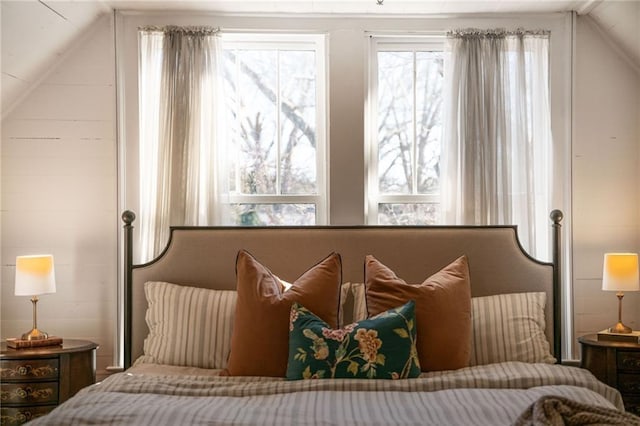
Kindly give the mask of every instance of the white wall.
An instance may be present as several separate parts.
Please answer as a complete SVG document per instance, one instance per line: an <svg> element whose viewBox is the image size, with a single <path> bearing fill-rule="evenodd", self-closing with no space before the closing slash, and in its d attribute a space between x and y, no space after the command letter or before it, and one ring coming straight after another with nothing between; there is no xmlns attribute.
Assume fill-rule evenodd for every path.
<svg viewBox="0 0 640 426"><path fill-rule="evenodd" d="M31 327L31 310L29 299L12 296L15 255L48 251L56 257L58 293L41 297L39 326L53 334L94 340L100 344L98 363L99 375L112 361L112 338L115 327L115 304L117 273L116 246L120 228L117 200L115 55L113 22L109 18L96 25L92 33L70 52L65 60L2 122L2 266L1 337L17 336ZM600 330L615 320L615 296L599 291L602 252L610 250L639 250L639 142L638 78L595 33L578 20L573 158L573 215L564 223L573 225L576 283L577 333ZM227 17L213 20L214 25L222 22L224 27L301 28L326 28L330 36L330 111L331 204L332 224L362 223L364 216L363 112L366 41L364 30L432 29L478 25L478 21L431 20L312 19L288 20ZM571 54L563 37L553 44L552 65L561 85L555 89L555 138L561 141L571 112L564 94L570 92L565 81ZM553 26L556 34L564 31L565 19L556 17L529 24L523 20L509 19L515 25L542 27ZM633 324L638 325L638 297L625 296L626 313L637 312ZM507 22L496 19L482 21L488 26ZM124 38L120 41L135 44L135 39ZM136 79L135 72L128 75L128 82ZM132 95L124 85L121 93Z"/></svg>
<svg viewBox="0 0 640 426"><path fill-rule="evenodd" d="M605 252L625 251L640 252L640 76L624 57L598 30L589 17L577 17L574 85L573 182L573 219L575 331L576 336L601 330L617 322L617 300L615 293L601 291L603 258ZM635 329L640 329L640 294L628 293L623 299L623 322Z"/></svg>
<svg viewBox="0 0 640 426"><path fill-rule="evenodd" d="M116 238L118 226L116 206L115 67L112 16L107 16L96 24L46 77L2 122L2 305L0 334L2 338L18 336L31 328L31 303L28 297L15 297L13 291L16 255L44 253L54 254L57 293L41 296L38 305L38 327L51 334L67 338L83 338L98 342L97 361L99 374L112 362L116 284Z"/></svg>

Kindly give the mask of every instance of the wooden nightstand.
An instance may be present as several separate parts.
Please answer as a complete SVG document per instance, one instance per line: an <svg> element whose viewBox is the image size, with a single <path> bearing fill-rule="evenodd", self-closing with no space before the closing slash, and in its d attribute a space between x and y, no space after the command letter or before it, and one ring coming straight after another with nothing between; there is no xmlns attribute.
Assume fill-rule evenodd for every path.
<svg viewBox="0 0 640 426"><path fill-rule="evenodd" d="M596 334L583 336L578 339L581 344L581 367L590 370L598 379L607 384L618 389L622 395L626 410L640 416L640 344L608 341L598 341Z"/></svg>
<svg viewBox="0 0 640 426"><path fill-rule="evenodd" d="M18 425L45 414L72 396L82 388L95 383L95 353L98 345L90 341L65 339L63 345L26 349L9 349L5 342L1 342L0 363L0 401L2 402L0 410L0 425Z"/></svg>

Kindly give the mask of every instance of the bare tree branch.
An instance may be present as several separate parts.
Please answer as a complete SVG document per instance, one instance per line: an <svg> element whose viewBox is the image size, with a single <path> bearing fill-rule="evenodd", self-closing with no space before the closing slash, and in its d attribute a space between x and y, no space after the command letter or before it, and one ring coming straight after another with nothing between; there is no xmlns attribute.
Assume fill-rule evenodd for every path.
<svg viewBox="0 0 640 426"><path fill-rule="evenodd" d="M307 138L315 149L316 143L314 128L309 125L304 118L298 114L295 107L289 102L283 99L280 106L282 111ZM260 91L271 101L275 104L277 101L277 95L271 88L266 85L260 75L252 69L245 63L241 61L240 64L241 71L251 78ZM226 54L235 61L235 54L227 50Z"/></svg>

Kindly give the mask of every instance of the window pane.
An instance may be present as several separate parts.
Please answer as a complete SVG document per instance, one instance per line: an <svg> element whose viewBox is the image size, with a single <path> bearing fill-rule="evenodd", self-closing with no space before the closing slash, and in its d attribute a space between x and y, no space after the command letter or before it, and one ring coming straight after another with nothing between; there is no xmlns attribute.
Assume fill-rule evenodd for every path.
<svg viewBox="0 0 640 426"><path fill-rule="evenodd" d="M276 98L277 88L277 50L237 50L225 52L229 72L226 83L227 93L234 116L234 124L232 132L233 147L230 157L231 162L230 166L232 182L231 186L235 191L245 194L276 194L277 152L276 138L277 118Z"/></svg>
<svg viewBox="0 0 640 426"><path fill-rule="evenodd" d="M442 126L442 95L443 73L443 61L442 52L416 52L416 140L417 162L417 193L422 194L431 194L439 192L439 163L441 146Z"/></svg>
<svg viewBox="0 0 640 426"><path fill-rule="evenodd" d="M232 147L229 151L229 191L244 194L317 194L316 121L316 83L316 55L314 50L237 50L225 50L225 95L228 101L227 116L228 122L233 124Z"/></svg>
<svg viewBox="0 0 640 426"><path fill-rule="evenodd" d="M311 51L280 51L281 116L280 167L280 186L282 194L317 194L316 179L316 75L315 52Z"/></svg>
<svg viewBox="0 0 640 426"><path fill-rule="evenodd" d="M272 226L285 225L302 226L315 225L316 210L314 204L227 204L225 207L225 217L230 217L228 225L251 226Z"/></svg>
<svg viewBox="0 0 640 426"><path fill-rule="evenodd" d="M412 193L412 168L413 160L412 156L413 124L413 52L378 52L378 167L379 189L380 193L389 193L408 194Z"/></svg>
<svg viewBox="0 0 640 426"><path fill-rule="evenodd" d="M425 203L405 204L399 203L391 204L382 203L378 205L378 224L383 225L433 225L438 223L440 205L437 203Z"/></svg>

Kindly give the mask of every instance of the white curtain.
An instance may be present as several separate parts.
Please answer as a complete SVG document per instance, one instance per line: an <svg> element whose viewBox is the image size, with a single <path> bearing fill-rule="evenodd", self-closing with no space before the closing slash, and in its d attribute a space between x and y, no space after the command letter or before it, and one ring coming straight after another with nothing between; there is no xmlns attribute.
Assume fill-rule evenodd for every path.
<svg viewBox="0 0 640 426"><path fill-rule="evenodd" d="M520 241L530 254L542 259L549 259L549 220L551 189L552 144L549 96L549 33L543 30L537 32L471 29L455 31L448 33L445 72L445 121L442 160L442 209L444 223L473 225L518 224Z"/></svg>
<svg viewBox="0 0 640 426"><path fill-rule="evenodd" d="M215 223L216 169L216 136L219 108L215 107L219 96L219 40L216 29L205 27L170 27L144 28L139 31L140 149L140 245L140 262L148 261L158 255L167 243L170 225L209 225Z"/></svg>

